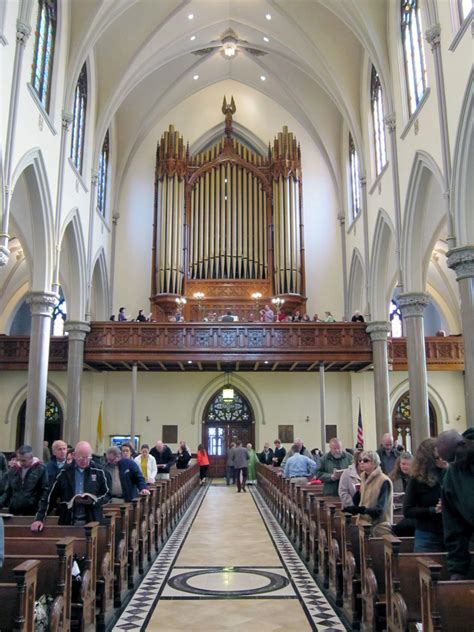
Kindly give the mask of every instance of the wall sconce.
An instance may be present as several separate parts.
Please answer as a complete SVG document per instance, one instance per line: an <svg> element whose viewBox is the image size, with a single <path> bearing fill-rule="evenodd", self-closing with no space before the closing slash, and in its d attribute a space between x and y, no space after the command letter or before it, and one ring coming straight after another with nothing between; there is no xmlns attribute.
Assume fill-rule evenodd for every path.
<svg viewBox="0 0 474 632"><path fill-rule="evenodd" d="M306 416L305 421L307 423L311 422L310 421L310 417L308 416Z"/></svg>
<svg viewBox="0 0 474 632"><path fill-rule="evenodd" d="M147 415L145 418L146 423L149 423L150 421L150 417Z"/></svg>
<svg viewBox="0 0 474 632"><path fill-rule="evenodd" d="M272 299L272 304L274 304L277 310L278 312L284 303L285 301L285 300L279 297L276 297Z"/></svg>

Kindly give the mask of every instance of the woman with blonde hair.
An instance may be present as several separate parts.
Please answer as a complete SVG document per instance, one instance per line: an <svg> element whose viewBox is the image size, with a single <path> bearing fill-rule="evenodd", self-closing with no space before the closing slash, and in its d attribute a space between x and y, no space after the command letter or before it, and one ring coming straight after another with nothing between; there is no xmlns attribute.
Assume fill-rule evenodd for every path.
<svg viewBox="0 0 474 632"><path fill-rule="evenodd" d="M396 460L393 468L389 475L393 485L393 489L394 493L404 493L408 484L413 460L413 455L408 452L401 452Z"/></svg>
<svg viewBox="0 0 474 632"><path fill-rule="evenodd" d="M391 527L393 520L393 492L391 480L382 472L379 455L374 451L362 451L359 457L359 464L361 472L361 487L360 496L357 492L353 499L354 505L348 507L343 510L358 517L358 524L368 524L372 526L371 535L376 537L391 534Z"/></svg>

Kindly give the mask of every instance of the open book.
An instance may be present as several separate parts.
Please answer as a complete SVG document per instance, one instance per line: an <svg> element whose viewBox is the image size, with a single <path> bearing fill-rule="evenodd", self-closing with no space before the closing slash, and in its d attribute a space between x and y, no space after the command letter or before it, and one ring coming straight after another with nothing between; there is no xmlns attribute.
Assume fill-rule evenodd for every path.
<svg viewBox="0 0 474 632"><path fill-rule="evenodd" d="M93 494L89 493L85 493L81 494L77 494L70 499L71 500L65 503L68 509L72 509L73 506L78 499L84 499L89 498L92 500L92 504L96 503L97 502L97 498L98 497Z"/></svg>

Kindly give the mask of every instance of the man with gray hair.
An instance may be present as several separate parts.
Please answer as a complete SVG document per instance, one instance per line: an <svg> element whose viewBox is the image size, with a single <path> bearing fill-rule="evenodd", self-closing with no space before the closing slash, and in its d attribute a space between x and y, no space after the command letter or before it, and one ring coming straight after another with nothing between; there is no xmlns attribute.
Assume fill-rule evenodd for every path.
<svg viewBox="0 0 474 632"><path fill-rule="evenodd" d="M292 448L288 452L282 462L281 467L285 466L288 459L295 454L298 453L311 459L312 456L308 449L304 445L303 440L297 437L294 441Z"/></svg>
<svg viewBox="0 0 474 632"><path fill-rule="evenodd" d="M381 468L384 474L389 475L393 468L398 457L398 452L394 446L394 441L392 435L389 433L385 433L382 437L380 447L377 451L381 462Z"/></svg>
<svg viewBox="0 0 474 632"><path fill-rule="evenodd" d="M31 446L27 445L23 445L16 451L16 463L10 467L7 475L5 488L3 493L0 497L0 507L8 507L11 514L18 515L35 515L41 502L45 502L48 495L49 485L46 467L38 458L34 456Z"/></svg>
<svg viewBox="0 0 474 632"><path fill-rule="evenodd" d="M173 453L169 447L161 441L157 441L154 448L150 449L150 454L155 458L157 465L158 472L157 476L157 480L169 480L170 476L170 470L175 461Z"/></svg>
<svg viewBox="0 0 474 632"><path fill-rule="evenodd" d="M352 458L350 454L344 451L342 447L342 442L336 437L329 441L329 452L324 455L321 459L315 476L324 483L323 491L323 495L328 496L338 496L339 480L342 474L342 471L350 466L352 462Z"/></svg>
<svg viewBox="0 0 474 632"><path fill-rule="evenodd" d="M110 446L106 452L106 463L104 468L109 478L108 482L111 490L112 498L122 500L129 502L138 495L150 495L146 482L138 465L134 460L127 458L122 458L121 450L116 446Z"/></svg>

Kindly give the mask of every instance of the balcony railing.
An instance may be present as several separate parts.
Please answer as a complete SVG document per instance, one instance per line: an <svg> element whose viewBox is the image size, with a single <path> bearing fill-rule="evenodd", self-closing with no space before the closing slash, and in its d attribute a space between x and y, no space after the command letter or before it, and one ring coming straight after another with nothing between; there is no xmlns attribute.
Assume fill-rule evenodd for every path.
<svg viewBox="0 0 474 632"><path fill-rule="evenodd" d="M278 324L250 323L116 323L108 322L93 322L85 343L84 368L90 370L129 370L135 361L141 370L162 371L170 370L189 371L229 370L234 371L316 371L322 362L328 371L357 371L370 369L372 364L372 347L363 323L284 323ZM464 370L464 345L461 336L425 338L427 364L428 370ZM28 366L29 337L0 336L0 370L26 370ZM406 338L389 339L389 362L393 370L407 370L408 364ZM51 338L49 370L65 370L67 366L67 338Z"/></svg>

